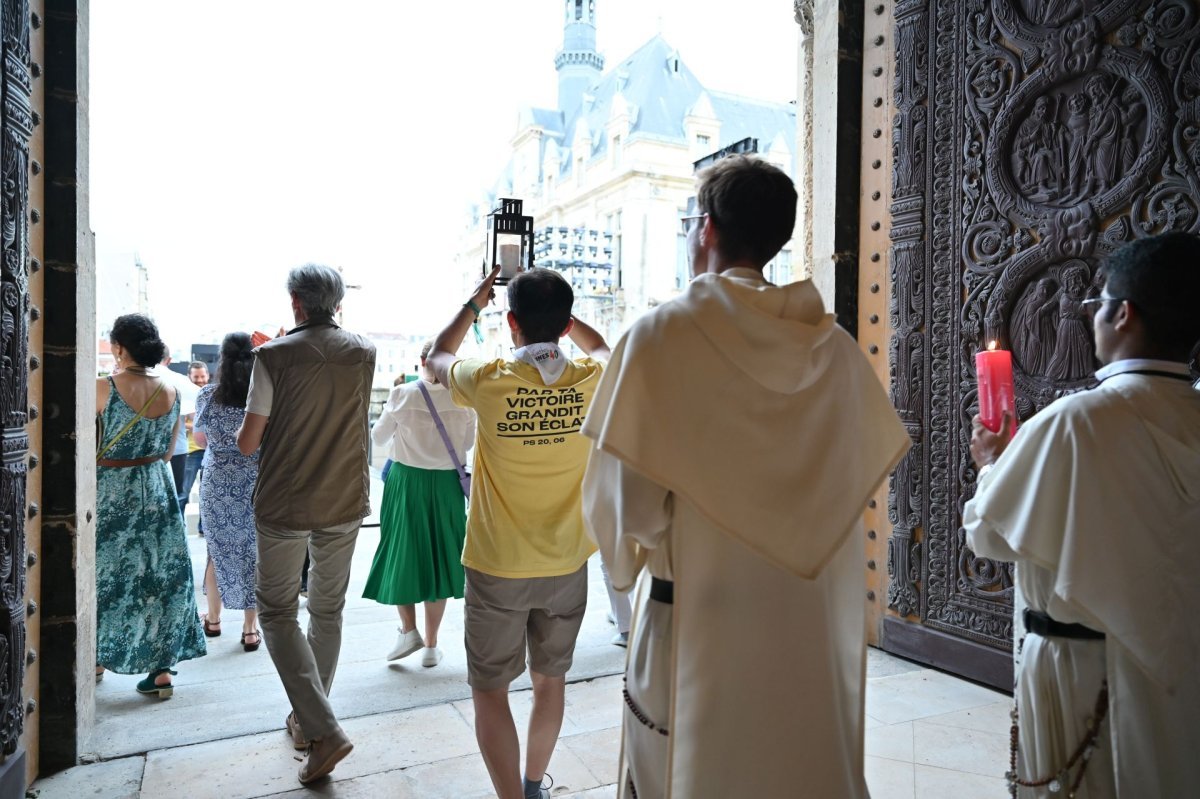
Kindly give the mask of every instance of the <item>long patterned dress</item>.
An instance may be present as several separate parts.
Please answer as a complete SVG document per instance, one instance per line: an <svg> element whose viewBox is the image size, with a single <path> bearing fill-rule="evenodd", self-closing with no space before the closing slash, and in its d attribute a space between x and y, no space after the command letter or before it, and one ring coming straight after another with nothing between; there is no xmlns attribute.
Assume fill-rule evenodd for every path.
<svg viewBox="0 0 1200 799"><path fill-rule="evenodd" d="M250 456L243 456L237 448L237 434L245 415L245 410L212 401L217 384L209 384L202 389L197 398L197 413L194 429L203 432L207 438L200 489L201 516L204 520L208 553L214 564L217 582L223 605L231 609L255 609L256 530L251 500L258 472L258 451Z"/></svg>
<svg viewBox="0 0 1200 799"><path fill-rule="evenodd" d="M207 654L198 614L186 535L170 468L166 461L156 460L148 464L130 467L97 467L97 539L96 543L97 663L116 673L139 674L170 667L178 662ZM172 433L180 408L178 393L171 411L157 418L141 418L103 457L115 460L133 460L169 452L173 444ZM101 415L102 440L106 445L138 413L120 397L110 377L108 400Z"/></svg>

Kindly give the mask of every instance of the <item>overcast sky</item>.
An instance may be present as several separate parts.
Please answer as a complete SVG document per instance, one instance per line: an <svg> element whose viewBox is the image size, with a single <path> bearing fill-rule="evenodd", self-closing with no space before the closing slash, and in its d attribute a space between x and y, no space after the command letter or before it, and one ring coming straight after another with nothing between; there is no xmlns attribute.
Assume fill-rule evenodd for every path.
<svg viewBox="0 0 1200 799"><path fill-rule="evenodd" d="M234 329L273 329L290 321L283 280L289 267L310 260L344 267L348 282L364 286L349 298L360 330L422 334L435 332L463 299L452 259L466 207L494 182L506 158L519 107L556 105L555 54L562 44L563 0L430 0L359 0L348 4L297 0L216 1L184 4L157 0L120 0L91 6L91 216L101 270L138 252L150 271L155 319L174 348ZM703 82L714 89L784 102L795 99L797 33L790 0L741 0L735 4L686 0L598 0L598 46L610 69L659 31Z"/></svg>

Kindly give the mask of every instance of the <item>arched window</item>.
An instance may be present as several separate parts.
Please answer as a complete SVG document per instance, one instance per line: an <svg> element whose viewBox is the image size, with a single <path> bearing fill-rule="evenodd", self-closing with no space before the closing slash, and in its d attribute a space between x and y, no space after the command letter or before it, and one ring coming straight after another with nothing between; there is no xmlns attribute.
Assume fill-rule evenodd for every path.
<svg viewBox="0 0 1200 799"><path fill-rule="evenodd" d="M575 17L576 21L580 21L583 17L583 0L575 0Z"/></svg>

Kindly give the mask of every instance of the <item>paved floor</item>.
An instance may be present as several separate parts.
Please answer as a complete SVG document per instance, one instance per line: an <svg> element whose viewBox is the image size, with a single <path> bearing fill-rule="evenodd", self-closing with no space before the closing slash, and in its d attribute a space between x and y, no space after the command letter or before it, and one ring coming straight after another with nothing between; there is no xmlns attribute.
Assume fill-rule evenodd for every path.
<svg viewBox="0 0 1200 799"><path fill-rule="evenodd" d="M383 658L395 639L395 610L361 599L361 591L378 539L378 529L363 529L353 567L342 657L331 697L356 748L328 782L312 790L300 789L294 775L300 764L281 727L288 703L265 651L244 653L238 643L240 612L224 611L222 637L210 639L208 656L181 664L174 698L164 702L135 694L136 676L108 675L97 687L96 726L86 764L33 784L37 799L98 797L203 798L300 797L471 799L493 796L473 733L473 714L465 679L461 601L451 601L443 627L444 661L431 670L409 660L389 665ZM866 754L865 768L873 799L1004 799L1003 776L1008 757L1008 700L998 693L872 650L868 670ZM620 677L625 651L608 643L614 629L606 622L607 602L597 563L592 562L589 605L571 675L561 742L550 765L555 797L613 797L619 744ZM531 693L526 679L515 684L512 700L519 728L525 728ZM203 539L189 538L197 574L204 563Z"/></svg>
<svg viewBox="0 0 1200 799"><path fill-rule="evenodd" d="M865 771L872 799L1003 799L1009 795L1003 777L1009 762L1009 712L1012 700L1002 694L936 671L917 667L872 649L868 672L866 714ZM907 665L914 670L883 675L884 663Z"/></svg>

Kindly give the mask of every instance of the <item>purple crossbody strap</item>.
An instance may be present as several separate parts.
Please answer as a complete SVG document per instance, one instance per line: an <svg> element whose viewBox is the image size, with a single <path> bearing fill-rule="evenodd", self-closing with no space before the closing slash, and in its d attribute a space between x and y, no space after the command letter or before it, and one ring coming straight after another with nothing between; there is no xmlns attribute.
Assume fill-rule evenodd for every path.
<svg viewBox="0 0 1200 799"><path fill-rule="evenodd" d="M431 396L423 382L419 378L417 383L432 416L438 431L449 454L461 481L467 478L465 468L459 460L443 423L433 403Z"/></svg>

